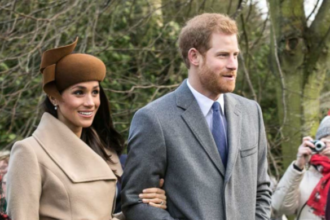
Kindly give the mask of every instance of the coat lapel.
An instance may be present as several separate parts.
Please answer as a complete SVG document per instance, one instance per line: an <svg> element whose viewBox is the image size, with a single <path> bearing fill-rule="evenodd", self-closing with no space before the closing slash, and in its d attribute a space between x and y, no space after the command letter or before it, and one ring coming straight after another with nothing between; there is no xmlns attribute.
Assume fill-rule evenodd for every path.
<svg viewBox="0 0 330 220"><path fill-rule="evenodd" d="M232 174L237 158L239 151L240 142L241 122L241 109L239 104L235 99L234 97L229 94L225 94L224 98L225 104L225 114L227 122L228 142L229 152L228 156L228 160L226 172L225 181L228 182Z"/></svg>
<svg viewBox="0 0 330 220"><path fill-rule="evenodd" d="M110 168L110 163L106 161L98 155L80 139L65 125L57 119L48 113L44 113L37 129L33 134L33 136L39 143L49 156L63 171L74 183L101 180L116 180L116 177ZM111 155L114 164L120 164L116 153ZM116 169L118 166L113 165ZM120 168L119 173L121 174Z"/></svg>
<svg viewBox="0 0 330 220"><path fill-rule="evenodd" d="M205 119L198 104L190 90L185 80L177 90L175 91L176 97L177 106L185 110L182 114L183 119L194 135L217 169L224 177L225 173L225 169L222 162L212 135Z"/></svg>

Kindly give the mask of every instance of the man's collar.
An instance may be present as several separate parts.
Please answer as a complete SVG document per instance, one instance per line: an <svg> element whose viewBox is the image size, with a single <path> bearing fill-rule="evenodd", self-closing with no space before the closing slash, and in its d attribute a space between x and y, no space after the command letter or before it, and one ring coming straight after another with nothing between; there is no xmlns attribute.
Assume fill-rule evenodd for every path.
<svg viewBox="0 0 330 220"><path fill-rule="evenodd" d="M209 112L214 102L213 100L200 93L192 87L190 83L189 82L189 78L187 81L187 85L191 91L195 98L198 104L199 105L204 116L205 117ZM217 102L219 102L221 107L222 113L224 113L224 98L223 94L221 94L218 99Z"/></svg>

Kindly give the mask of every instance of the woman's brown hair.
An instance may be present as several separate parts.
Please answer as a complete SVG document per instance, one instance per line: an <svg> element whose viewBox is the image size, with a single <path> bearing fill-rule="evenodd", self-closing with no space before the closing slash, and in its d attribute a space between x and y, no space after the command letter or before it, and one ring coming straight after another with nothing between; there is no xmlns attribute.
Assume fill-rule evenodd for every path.
<svg viewBox="0 0 330 220"><path fill-rule="evenodd" d="M92 149L105 160L109 160L110 156L106 153L105 149L108 149L114 151L119 155L122 153L124 145L124 140L120 134L116 131L113 125L109 103L104 91L100 84L100 105L95 117L91 126L87 128L83 128L81 139ZM51 102L47 96L44 101L42 105L44 111L58 118L57 112L54 108L54 106Z"/></svg>

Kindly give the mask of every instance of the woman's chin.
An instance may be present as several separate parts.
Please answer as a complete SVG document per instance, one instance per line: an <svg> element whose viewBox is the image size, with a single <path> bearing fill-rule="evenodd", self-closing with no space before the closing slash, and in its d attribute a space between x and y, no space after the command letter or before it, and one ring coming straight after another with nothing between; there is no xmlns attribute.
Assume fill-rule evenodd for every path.
<svg viewBox="0 0 330 220"><path fill-rule="evenodd" d="M88 124L85 123L84 125L83 123L81 127L84 128L88 128L92 126L92 123L88 123Z"/></svg>

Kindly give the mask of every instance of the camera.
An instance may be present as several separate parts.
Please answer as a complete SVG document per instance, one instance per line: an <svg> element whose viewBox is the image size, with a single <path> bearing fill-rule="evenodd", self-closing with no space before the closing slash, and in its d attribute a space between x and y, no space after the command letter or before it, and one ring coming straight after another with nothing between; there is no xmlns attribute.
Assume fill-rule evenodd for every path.
<svg viewBox="0 0 330 220"><path fill-rule="evenodd" d="M324 142L319 140L312 140L314 141L310 141L314 144L315 148L310 147L311 150L316 153L319 153L324 150L326 146Z"/></svg>

